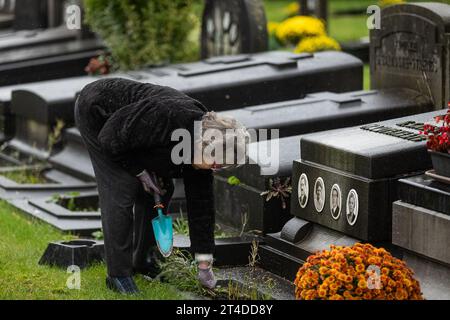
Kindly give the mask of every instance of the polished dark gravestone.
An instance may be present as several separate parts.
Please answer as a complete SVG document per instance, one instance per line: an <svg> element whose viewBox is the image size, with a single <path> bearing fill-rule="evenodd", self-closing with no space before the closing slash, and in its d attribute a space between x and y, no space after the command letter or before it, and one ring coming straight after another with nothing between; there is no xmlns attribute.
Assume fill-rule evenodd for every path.
<svg viewBox="0 0 450 320"><path fill-rule="evenodd" d="M217 219L223 223L243 231L258 231L263 233L278 232L290 216L289 198L285 201L285 208L280 197L273 197L270 201L266 201L267 197L262 197L261 193L278 184L282 186L285 182L289 185L292 163L292 159L300 158L298 141L298 137L288 137L277 140L280 151L280 156L277 164L272 163L267 165L261 164L258 153L269 155L272 141L264 141L251 144L249 148L250 152L249 157L254 164L248 164L236 169L222 171L214 176L215 211Z"/></svg>
<svg viewBox="0 0 450 320"><path fill-rule="evenodd" d="M424 94L432 96L436 109L444 108L450 100L450 81L448 75L450 56L449 44L450 34L450 5L442 3L415 3L386 7L381 13L380 29L373 29L370 34L371 48L371 84L373 89L400 87L408 87Z"/></svg>
<svg viewBox="0 0 450 320"><path fill-rule="evenodd" d="M268 52L259 54L212 58L201 62L177 65L113 75L143 82L149 82L173 87L182 91L200 101L213 110L218 111L281 100L290 97L300 98L311 92L330 89L340 92L361 88L361 65L360 61L346 54L335 52L325 52L314 55L298 55L286 52ZM20 86L12 94L12 102L9 107L10 113L15 114L15 133L8 133L7 136L15 136L11 143L18 148L42 156L47 151L47 138L58 118L64 120L66 127L73 125L73 107L76 95L85 85L100 78L87 76L59 81L51 81ZM0 88L0 97L5 96L3 103L7 112L8 99L7 92L15 89L10 87L3 94ZM336 81L329 81L331 73ZM6 118L5 122L12 121Z"/></svg>
<svg viewBox="0 0 450 320"><path fill-rule="evenodd" d="M299 6L299 14L308 16L311 15L323 20L326 23L328 19L328 0L298 0Z"/></svg>
<svg viewBox="0 0 450 320"><path fill-rule="evenodd" d="M419 134L425 122L434 123L433 117L444 114L442 110L339 130L326 131L301 137L301 160L293 162L293 196L291 200L291 213L299 218L319 224L365 241L389 241L391 237L392 202L398 199L396 188L398 179L431 168L431 161L426 149L426 138Z"/></svg>
<svg viewBox="0 0 450 320"><path fill-rule="evenodd" d="M4 0L0 1L0 29L10 28L12 25L14 19L15 1L16 0Z"/></svg>
<svg viewBox="0 0 450 320"><path fill-rule="evenodd" d="M443 213L443 214L450 215L450 185L437 181L430 177L425 175L421 175L413 177L399 180L398 189L399 200L417 206Z"/></svg>
<svg viewBox="0 0 450 320"><path fill-rule="evenodd" d="M49 80L85 75L85 68L88 64L91 58L95 57L104 47L103 43L97 39L87 39L85 40L71 40L63 42L47 44L11 50L0 51L0 73L2 76L0 79L0 86Z"/></svg>
<svg viewBox="0 0 450 320"><path fill-rule="evenodd" d="M265 197L260 194L271 189L274 181L283 185L292 173L292 162L300 158L299 147L300 136L296 135L349 126L432 110L433 106L426 96L422 96L411 90L403 89L398 90L363 91L335 94L327 92L308 95L305 99L288 101L228 111L221 114L232 116L239 120L249 129L279 129L279 149L280 155L278 163L272 163L273 168L264 166L265 156L269 154L271 142L262 142L252 145L257 150L250 149L254 154L249 158L256 163L245 165L237 169L221 171L215 175L215 203L217 216L224 222L238 228L242 228L242 222L246 221L246 230L258 229L264 233L279 232L289 216L289 199L286 199L287 205L284 209L279 197L275 197L267 202ZM233 176L239 179L239 185L234 185L227 180ZM275 168L279 164L279 171ZM276 172L269 173L269 169ZM280 179L279 183L273 179Z"/></svg>
<svg viewBox="0 0 450 320"><path fill-rule="evenodd" d="M48 24L48 0L16 0L15 9L15 16L13 26L14 30L26 30L35 29L46 28Z"/></svg>
<svg viewBox="0 0 450 320"><path fill-rule="evenodd" d="M73 3L80 3L78 1L47 0L44 12L32 12L48 22L45 29L25 28L34 30L26 30L12 31L8 33L0 34L0 80L0 86L70 77L86 74L84 69L92 57L97 56L99 51L105 49L102 41L84 31L82 24L80 30L68 28L66 24L66 7ZM28 7L28 1L18 2L16 10L26 15L35 7ZM31 1L37 6L41 1ZM17 19L24 18L19 15Z"/></svg>
<svg viewBox="0 0 450 320"><path fill-rule="evenodd" d="M201 36L201 56L203 59L215 56L232 55L240 53L253 53L266 51L268 48L268 42L267 23L264 8L263 0L229 0L225 1L217 0L206 0L202 21Z"/></svg>

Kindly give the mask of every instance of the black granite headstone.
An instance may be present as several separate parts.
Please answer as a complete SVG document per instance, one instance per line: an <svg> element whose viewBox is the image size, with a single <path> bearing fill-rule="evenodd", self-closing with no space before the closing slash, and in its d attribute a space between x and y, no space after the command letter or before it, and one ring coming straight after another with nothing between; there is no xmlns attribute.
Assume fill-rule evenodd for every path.
<svg viewBox="0 0 450 320"><path fill-rule="evenodd" d="M327 22L328 18L328 0L298 0L299 6L300 8L299 13L302 15L307 15L307 16L311 15L323 20L325 22Z"/></svg>
<svg viewBox="0 0 450 320"><path fill-rule="evenodd" d="M16 30L26 30L44 28L48 26L48 0L16 0L15 9L15 16L13 28Z"/></svg>
<svg viewBox="0 0 450 320"><path fill-rule="evenodd" d="M418 176L399 180L398 189L399 200L414 205L445 214L450 215L450 185L437 181L430 177L425 175L420 175Z"/></svg>
<svg viewBox="0 0 450 320"><path fill-rule="evenodd" d="M303 136L300 143L302 157L300 161L295 161L293 168L293 196L291 200L291 213L300 218L311 221L366 241L379 241L390 240L392 202L398 199L396 184L398 179L430 168L432 163L426 149L426 140L419 132L425 122L434 123L434 117L442 114L443 110L344 129L327 131ZM307 178L309 188L299 190L299 182L303 177ZM307 202L300 203L299 196L306 191Z"/></svg>
<svg viewBox="0 0 450 320"><path fill-rule="evenodd" d="M231 55L242 53L252 53L266 51L268 47L268 39L266 25L267 23L263 3L261 0L207 0L205 6L203 14L201 37L201 54L202 58L206 58L214 56Z"/></svg>
<svg viewBox="0 0 450 320"><path fill-rule="evenodd" d="M390 6L382 10L381 14L380 29L371 29L371 84L373 89L403 87L408 87L424 94L432 96L436 109L444 108L450 100L450 84L449 73L450 51L449 47L450 31L450 5L442 3L415 3Z"/></svg>
<svg viewBox="0 0 450 320"><path fill-rule="evenodd" d="M0 13L5 14L9 14L14 13L15 9L15 4L16 0L0 0Z"/></svg>
<svg viewBox="0 0 450 320"><path fill-rule="evenodd" d="M299 158L299 136L282 138L278 141L280 155L276 165L275 163L264 165L260 154L267 155L271 147L271 141L256 142L250 145L250 158L255 164L247 164L236 169L222 171L214 176L215 207L217 219L230 226L247 231L252 230L258 230L265 234L279 231L283 225L290 218L289 197L285 199L286 206L284 207L280 196L274 197L267 202L267 197L260 194L266 190L270 190L274 183L282 185L287 182L291 185L290 180L292 161ZM230 183L230 176L239 179L239 185Z"/></svg>

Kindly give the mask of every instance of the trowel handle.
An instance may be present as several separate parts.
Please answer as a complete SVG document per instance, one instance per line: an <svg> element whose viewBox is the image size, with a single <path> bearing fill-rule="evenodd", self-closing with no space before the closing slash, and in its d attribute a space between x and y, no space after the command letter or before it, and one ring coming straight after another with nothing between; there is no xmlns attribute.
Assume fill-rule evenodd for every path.
<svg viewBox="0 0 450 320"><path fill-rule="evenodd" d="M158 179L155 173L153 172L152 171L151 177L153 181L154 184L159 191L160 189L160 188L158 184ZM161 202L161 198L160 194L159 194L155 191L154 190L153 195L155 200L155 204L160 204Z"/></svg>
<svg viewBox="0 0 450 320"><path fill-rule="evenodd" d="M154 196L155 205L157 206L162 205L162 202L160 194L159 194L155 192L154 191L153 198Z"/></svg>

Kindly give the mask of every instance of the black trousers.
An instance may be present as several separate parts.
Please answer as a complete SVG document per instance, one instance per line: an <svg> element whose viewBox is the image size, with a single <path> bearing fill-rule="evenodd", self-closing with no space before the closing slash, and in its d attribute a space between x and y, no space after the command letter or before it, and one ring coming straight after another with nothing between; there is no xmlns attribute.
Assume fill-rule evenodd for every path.
<svg viewBox="0 0 450 320"><path fill-rule="evenodd" d="M151 247L156 245L151 221L156 215L153 196L145 192L139 180L125 171L120 165L112 161L101 152L96 136L85 127L79 117L77 103L75 109L75 120L88 150L94 170L98 189L105 246L105 253L108 275L112 277L120 277L131 276L134 270L143 268ZM166 184L165 188L167 192L162 199L167 209L173 190L173 184Z"/></svg>

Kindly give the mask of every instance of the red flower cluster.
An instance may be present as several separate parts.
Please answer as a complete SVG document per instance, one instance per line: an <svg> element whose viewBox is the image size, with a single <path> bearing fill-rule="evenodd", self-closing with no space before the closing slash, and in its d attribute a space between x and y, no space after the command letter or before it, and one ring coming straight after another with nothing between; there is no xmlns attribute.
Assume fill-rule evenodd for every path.
<svg viewBox="0 0 450 320"><path fill-rule="evenodd" d="M425 124L422 134L427 136L427 145L428 149L433 151L446 153L450 153L450 101L448 105L449 108L447 112L444 116L439 116L435 118L437 125Z"/></svg>
<svg viewBox="0 0 450 320"><path fill-rule="evenodd" d="M110 55L106 54L100 54L98 57L90 59L88 66L86 66L85 71L90 75L105 75L110 73L112 68L112 60Z"/></svg>

